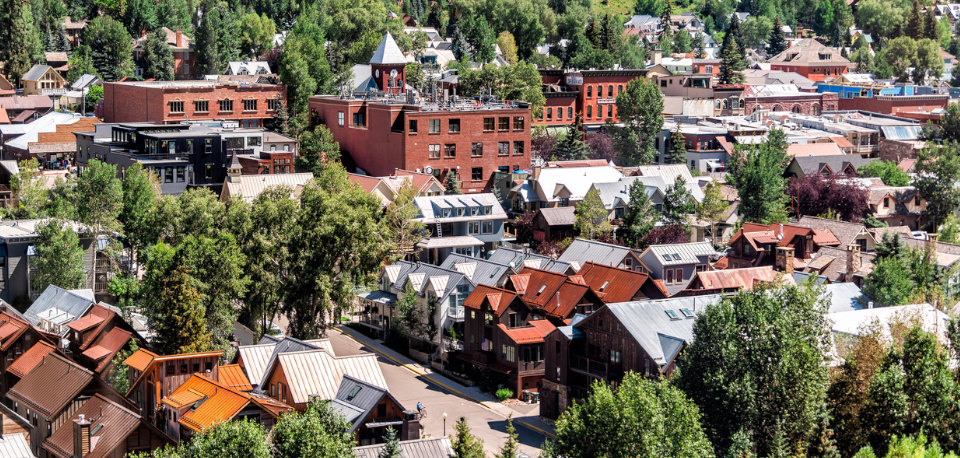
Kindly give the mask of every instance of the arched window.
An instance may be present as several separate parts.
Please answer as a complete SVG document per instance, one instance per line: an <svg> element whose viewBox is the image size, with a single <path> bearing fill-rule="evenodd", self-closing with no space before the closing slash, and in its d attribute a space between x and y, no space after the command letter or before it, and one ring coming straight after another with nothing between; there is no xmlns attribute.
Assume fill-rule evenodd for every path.
<svg viewBox="0 0 960 458"><path fill-rule="evenodd" d="M801 113L801 108L799 104L795 104L792 108L791 112L792 111L794 113Z"/></svg>

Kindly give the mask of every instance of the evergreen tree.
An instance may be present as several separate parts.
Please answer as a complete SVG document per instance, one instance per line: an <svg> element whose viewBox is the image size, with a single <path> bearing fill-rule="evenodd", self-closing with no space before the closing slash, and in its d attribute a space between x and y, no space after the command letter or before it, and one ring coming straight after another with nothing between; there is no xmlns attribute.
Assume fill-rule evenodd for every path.
<svg viewBox="0 0 960 458"><path fill-rule="evenodd" d="M196 73L201 75L222 73L229 61L239 59L239 38L237 32L237 22L231 17L231 13L218 7L214 7L204 12L196 32L195 46L196 50Z"/></svg>
<svg viewBox="0 0 960 458"><path fill-rule="evenodd" d="M745 78L741 72L745 67L742 56L739 52L737 43L729 32L724 38L720 54L721 62L718 77L721 84L742 83Z"/></svg>
<svg viewBox="0 0 960 458"><path fill-rule="evenodd" d="M402 454L401 455L400 442L396 430L392 427L387 427L385 435L385 443L383 448L378 455L378 458L401 458Z"/></svg>
<svg viewBox="0 0 960 458"><path fill-rule="evenodd" d="M745 53L744 45L745 41L742 36L741 23L738 16L735 13L731 18L728 27L724 36L724 41L726 41L728 36L734 41L738 55L739 55L741 60L744 58Z"/></svg>
<svg viewBox="0 0 960 458"><path fill-rule="evenodd" d="M596 18L592 18L589 22L586 27L585 34L586 37L594 48L602 48L601 43L601 31Z"/></svg>
<svg viewBox="0 0 960 458"><path fill-rule="evenodd" d="M462 193L458 179L455 170L451 169L448 172L445 182L445 194L450 195L458 195Z"/></svg>
<svg viewBox="0 0 960 458"><path fill-rule="evenodd" d="M29 70L33 64L43 57L43 45L32 18L30 2L25 2L21 0L1 0L0 5L0 56L0 62L4 62L3 72L14 85L19 87L21 75Z"/></svg>
<svg viewBox="0 0 960 458"><path fill-rule="evenodd" d="M123 22L131 36L139 37L143 32L151 32L159 28L159 23L156 12L156 7L153 0L128 0L126 8L124 12Z"/></svg>
<svg viewBox="0 0 960 458"><path fill-rule="evenodd" d="M774 26L770 36L768 48L768 54L771 56L775 56L784 51L787 47L785 36L783 30L783 25L779 16L774 19Z"/></svg>
<svg viewBox="0 0 960 458"><path fill-rule="evenodd" d="M116 81L124 77L133 76L133 55L132 38L122 24L109 16L94 18L84 30L83 43L90 47L92 62L99 76L105 81Z"/></svg>
<svg viewBox="0 0 960 458"><path fill-rule="evenodd" d="M507 419L506 430L508 436L506 442L501 447L495 457L498 458L515 458L519 451L518 436L515 428L513 424L512 415Z"/></svg>
<svg viewBox="0 0 960 458"><path fill-rule="evenodd" d="M468 42L460 26L455 27L453 34L452 48L451 48L455 58L459 61L463 62L465 57L469 57L470 54Z"/></svg>
<svg viewBox="0 0 960 458"><path fill-rule="evenodd" d="M628 189L628 201L620 227L623 233L624 240L632 247L641 248L642 241L651 231L660 218L646 192L646 187L639 179L631 183Z"/></svg>
<svg viewBox="0 0 960 458"><path fill-rule="evenodd" d="M590 151L588 147L582 139L583 134L578 128L579 121L568 127L567 133L561 140L557 142L554 148L554 154L557 160L565 161L566 160L581 160L588 159Z"/></svg>
<svg viewBox="0 0 960 458"><path fill-rule="evenodd" d="M939 25L939 22L936 17L934 7L927 7L924 24L924 38L926 38L937 41L941 41Z"/></svg>
<svg viewBox="0 0 960 458"><path fill-rule="evenodd" d="M455 436L453 440L452 446L455 454L455 458L484 458L485 454L482 441L471 433L470 429L466 421L465 417L461 416L457 422L455 429Z"/></svg>
<svg viewBox="0 0 960 458"><path fill-rule="evenodd" d="M663 211L663 220L666 225L683 224L687 224L689 219L689 214L693 213L695 209L695 203L691 194L687 189L685 180L682 178L677 178L676 182L668 189L664 198Z"/></svg>
<svg viewBox="0 0 960 458"><path fill-rule="evenodd" d="M704 59L706 56L705 49L704 36L704 32L695 32L693 38L692 46L694 53L694 58L699 59Z"/></svg>
<svg viewBox="0 0 960 458"><path fill-rule="evenodd" d="M143 51L140 61L142 66L144 78L152 78L156 80L173 80L173 73L174 63L173 54L166 42L166 34L161 30L156 30L149 33L143 45Z"/></svg>
<svg viewBox="0 0 960 458"><path fill-rule="evenodd" d="M692 39L689 33L686 29L682 29L673 37L673 51L680 53L686 53L691 51L692 45Z"/></svg>
<svg viewBox="0 0 960 458"><path fill-rule="evenodd" d="M75 48L68 62L70 68L68 69L67 80L72 82L75 81L85 74L91 74L96 76L97 73L92 60L92 51L88 45L82 44Z"/></svg>
<svg viewBox="0 0 960 458"><path fill-rule="evenodd" d="M786 181L783 175L788 163L786 152L785 134L779 130L773 130L769 133L767 142L753 147L735 150L730 162L727 181L737 189L741 200L739 210L744 221L766 223L786 220Z"/></svg>
<svg viewBox="0 0 960 458"><path fill-rule="evenodd" d="M31 261L37 273L34 285L37 291L41 291L51 284L67 289L74 289L84 287L86 276L83 259L84 251L80 245L78 237L73 227L62 221L52 220L38 228L38 237L35 244L37 253Z"/></svg>
<svg viewBox="0 0 960 458"><path fill-rule="evenodd" d="M670 140L670 147L666 156L666 163L671 164L686 164L686 140L680 130L680 125L678 121L675 131L671 133Z"/></svg>
<svg viewBox="0 0 960 458"><path fill-rule="evenodd" d="M157 332L153 345L160 354L173 354L205 351L211 347L211 337L206 327L206 322L200 294L195 285L196 281L190 275L185 266L179 266L161 281L157 302L162 307L151 307L147 309L152 328Z"/></svg>
<svg viewBox="0 0 960 458"><path fill-rule="evenodd" d="M620 155L620 162L624 166L646 164L651 162L656 151L654 147L654 139L661 133L663 122L663 98L657 85L653 82L647 82L642 79L635 79L627 83L625 91L619 93L616 100L617 111L623 126L611 129L615 147Z"/></svg>
<svg viewBox="0 0 960 458"><path fill-rule="evenodd" d="M912 3L912 7L907 19L906 25L904 31L905 35L916 40L923 38L924 32L924 19L922 15L919 0L914 0Z"/></svg>
<svg viewBox="0 0 960 458"><path fill-rule="evenodd" d="M589 239L597 239L611 232L612 228L608 219L608 212L605 208L598 192L595 188L591 187L582 201L576 204L575 214L576 218L574 226L582 238Z"/></svg>

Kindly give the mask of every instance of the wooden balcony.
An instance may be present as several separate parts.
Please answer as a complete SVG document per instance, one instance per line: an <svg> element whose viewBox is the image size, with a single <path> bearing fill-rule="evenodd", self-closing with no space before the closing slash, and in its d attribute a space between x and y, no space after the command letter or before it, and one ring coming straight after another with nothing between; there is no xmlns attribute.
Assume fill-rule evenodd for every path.
<svg viewBox="0 0 960 458"><path fill-rule="evenodd" d="M607 363L580 356L572 356L571 359L570 369L587 375L603 378L607 376L608 367Z"/></svg>

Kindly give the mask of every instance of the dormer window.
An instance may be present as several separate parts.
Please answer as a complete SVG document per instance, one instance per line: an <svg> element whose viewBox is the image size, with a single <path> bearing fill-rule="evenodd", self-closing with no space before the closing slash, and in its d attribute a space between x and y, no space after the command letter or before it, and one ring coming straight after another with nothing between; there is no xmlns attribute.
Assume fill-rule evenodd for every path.
<svg viewBox="0 0 960 458"><path fill-rule="evenodd" d="M446 217L445 218L450 216L450 209L446 208L445 208L441 210L442 217Z"/></svg>

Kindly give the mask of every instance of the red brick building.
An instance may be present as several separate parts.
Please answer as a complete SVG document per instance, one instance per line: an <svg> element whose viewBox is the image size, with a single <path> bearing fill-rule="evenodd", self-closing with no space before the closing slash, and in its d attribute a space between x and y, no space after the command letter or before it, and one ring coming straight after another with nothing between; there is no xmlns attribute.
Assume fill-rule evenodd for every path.
<svg viewBox="0 0 960 458"><path fill-rule="evenodd" d="M196 53L194 47L193 40L187 36L180 30L174 31L166 27L162 27L161 31L166 37L165 42L170 48L173 56L174 62L173 74L175 79L191 79L194 74L196 66L195 62L196 58ZM141 67L141 59L146 41L146 31L141 36L134 41L134 59Z"/></svg>
<svg viewBox="0 0 960 458"><path fill-rule="evenodd" d="M851 64L849 60L842 56L839 49L826 46L814 39L802 39L779 54L769 59L771 70L777 70L789 72L795 72L815 82L823 81L828 77L837 77L847 72Z"/></svg>
<svg viewBox="0 0 960 458"><path fill-rule="evenodd" d="M843 98L839 99L839 110L857 110L898 116L917 120L921 122L930 121L937 124L942 116L942 111L934 112L938 109L945 110L950 100L949 94L932 94L928 95L880 95L872 97L865 97Z"/></svg>
<svg viewBox="0 0 960 458"><path fill-rule="evenodd" d="M647 69L622 69L620 70L586 70L566 73L561 70L540 70L546 102L542 117L536 123L543 125L568 125L575 121L577 115L581 116L585 127L589 129L601 126L608 120L619 122L617 115L616 98L629 82L635 79L646 78Z"/></svg>
<svg viewBox="0 0 960 458"><path fill-rule="evenodd" d="M781 111L813 115L819 115L824 111L833 111L838 110L838 97L836 93L799 92L796 88L783 85L748 85L743 93L744 115L749 115L758 110Z"/></svg>
<svg viewBox="0 0 960 458"><path fill-rule="evenodd" d="M285 98L285 86L277 84L244 83L204 80L185 81L159 81L113 82L104 84L104 96L102 104L104 122L133 122L178 123L186 121L216 120L235 121L244 128L258 128L263 126L263 121L273 117L280 98Z"/></svg>

